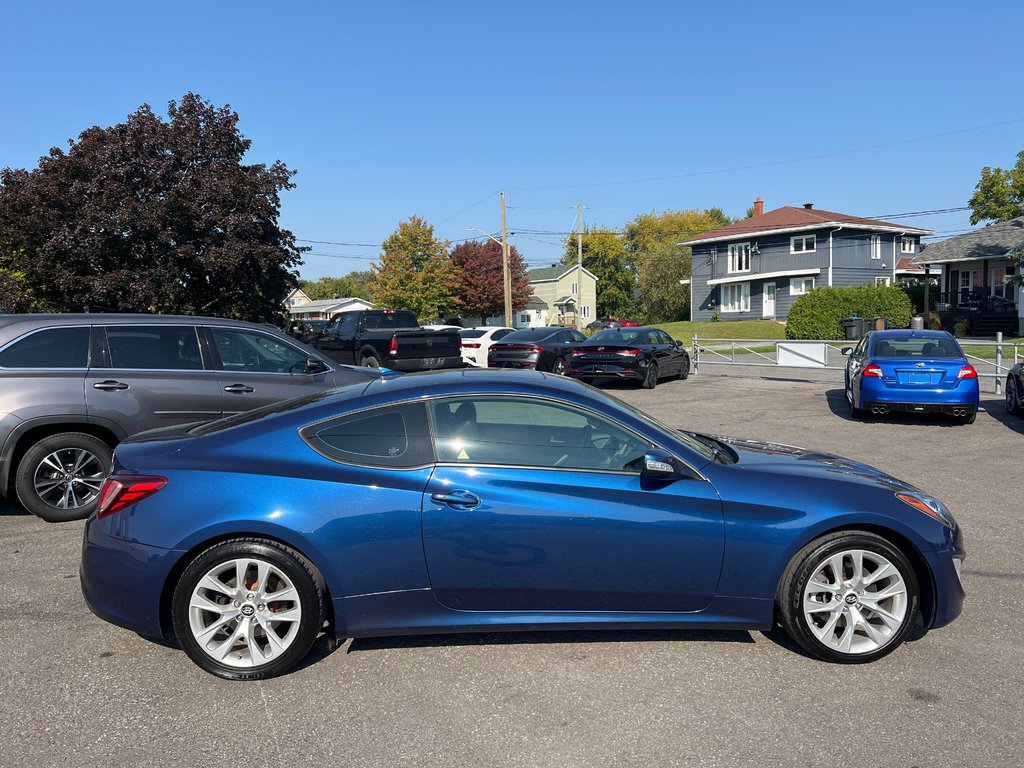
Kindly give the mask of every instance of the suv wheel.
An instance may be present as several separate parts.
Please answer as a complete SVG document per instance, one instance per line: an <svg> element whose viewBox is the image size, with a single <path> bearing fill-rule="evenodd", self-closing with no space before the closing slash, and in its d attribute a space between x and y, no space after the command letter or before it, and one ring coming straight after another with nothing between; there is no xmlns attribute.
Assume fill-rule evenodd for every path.
<svg viewBox="0 0 1024 768"><path fill-rule="evenodd" d="M15 487L19 501L28 511L49 522L60 522L86 518L95 510L101 486L109 471L112 458L111 448L98 438L82 433L63 433L44 438L30 447L19 462L15 475Z"/></svg>

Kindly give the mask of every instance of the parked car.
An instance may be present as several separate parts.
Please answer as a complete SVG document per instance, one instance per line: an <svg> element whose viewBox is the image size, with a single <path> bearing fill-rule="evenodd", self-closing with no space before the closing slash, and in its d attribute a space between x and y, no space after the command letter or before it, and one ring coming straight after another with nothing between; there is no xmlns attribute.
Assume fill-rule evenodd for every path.
<svg viewBox="0 0 1024 768"><path fill-rule="evenodd" d="M598 331L610 328L614 328L619 326L618 321L606 318L602 319L598 319L590 323L586 327L586 329L592 331Z"/></svg>
<svg viewBox="0 0 1024 768"><path fill-rule="evenodd" d="M472 329L463 329L459 331L462 342L462 357L465 364L484 368L488 367L488 353L491 346L494 342L502 339L515 329L497 326L480 326Z"/></svg>
<svg viewBox="0 0 1024 768"><path fill-rule="evenodd" d="M567 374L569 370L569 359L573 348L587 338L574 329L558 327L542 327L516 330L498 341L493 343L488 353L488 366L503 368L523 368L551 372L561 375Z"/></svg>
<svg viewBox="0 0 1024 768"><path fill-rule="evenodd" d="M1005 402L1007 413L1014 415L1019 415L1024 414L1024 366L1017 364L1011 368L1007 376L1005 387Z"/></svg>
<svg viewBox="0 0 1024 768"><path fill-rule="evenodd" d="M853 418L861 418L869 412L877 416L898 411L917 413L945 413L969 424L975 421L979 403L978 375L954 337L946 331L908 330L885 330L868 333L854 348L843 348L842 353L848 356L845 375L845 390Z"/></svg>
<svg viewBox="0 0 1024 768"><path fill-rule="evenodd" d="M424 329L411 311L386 309L382 310L357 310L341 313L335 316L320 335L310 339L309 344L338 363L378 368L382 366L398 371L414 371L463 367L458 329L453 326L438 330Z"/></svg>
<svg viewBox="0 0 1024 768"><path fill-rule="evenodd" d="M330 364L312 349L270 327L219 318L111 314L11 314L0 317L0 492L7 496L13 490L25 509L51 522L84 518L95 509L101 484L108 471L113 447L127 436L157 427L213 419L296 396L373 378L367 371Z"/></svg>
<svg viewBox="0 0 1024 768"><path fill-rule="evenodd" d="M327 320L317 319L312 320L298 320L293 322L288 330L288 335L305 342L323 332L328 322Z"/></svg>
<svg viewBox="0 0 1024 768"><path fill-rule="evenodd" d="M654 389L660 377L687 378L690 370L690 357L682 342L674 341L664 330L648 327L618 327L600 331L576 347L571 354L570 365L570 376L584 380L611 378L638 380L643 388Z"/></svg>
<svg viewBox="0 0 1024 768"><path fill-rule="evenodd" d="M325 625L333 637L512 629L716 627L765 630L778 621L807 652L833 663L868 662L897 648L915 625L937 628L957 618L965 595L958 574L965 552L961 530L941 500L855 460L784 446L673 430L615 398L575 380L537 373L470 369L397 377L308 396L196 428L140 436L119 445L98 512L86 524L80 575L85 599L96 615L147 637L174 636L195 664L223 678L258 679L285 672L301 660Z"/></svg>

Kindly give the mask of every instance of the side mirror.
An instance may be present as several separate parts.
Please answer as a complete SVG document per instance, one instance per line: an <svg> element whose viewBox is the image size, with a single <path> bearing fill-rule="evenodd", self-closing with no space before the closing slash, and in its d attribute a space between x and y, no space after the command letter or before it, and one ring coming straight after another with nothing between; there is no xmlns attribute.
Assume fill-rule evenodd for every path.
<svg viewBox="0 0 1024 768"><path fill-rule="evenodd" d="M328 371L328 366L321 360L313 358L308 358L306 364L304 373L308 375L314 375Z"/></svg>
<svg viewBox="0 0 1024 768"><path fill-rule="evenodd" d="M671 455L664 451L653 449L645 453L643 467L641 471L641 477L644 479L661 481L674 477L677 473L674 459Z"/></svg>
<svg viewBox="0 0 1024 768"><path fill-rule="evenodd" d="M851 356L853 352L853 349L849 347L845 347L840 350L842 355L847 356Z"/></svg>

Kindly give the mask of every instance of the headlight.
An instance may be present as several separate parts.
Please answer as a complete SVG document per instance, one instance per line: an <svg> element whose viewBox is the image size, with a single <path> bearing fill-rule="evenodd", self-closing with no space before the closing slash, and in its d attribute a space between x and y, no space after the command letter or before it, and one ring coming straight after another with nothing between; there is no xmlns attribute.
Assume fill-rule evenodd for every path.
<svg viewBox="0 0 1024 768"><path fill-rule="evenodd" d="M952 529L957 526L952 514L940 500L924 494L897 493L896 497L913 508L937 520Z"/></svg>

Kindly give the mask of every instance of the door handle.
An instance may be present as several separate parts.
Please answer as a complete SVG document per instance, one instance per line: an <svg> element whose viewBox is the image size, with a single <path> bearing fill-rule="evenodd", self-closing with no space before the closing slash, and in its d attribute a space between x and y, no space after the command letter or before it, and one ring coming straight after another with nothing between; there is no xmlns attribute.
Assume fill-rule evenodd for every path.
<svg viewBox="0 0 1024 768"><path fill-rule="evenodd" d="M100 382L93 383L93 387L100 390L108 391L125 390L129 388L129 385L115 380L108 380Z"/></svg>
<svg viewBox="0 0 1024 768"><path fill-rule="evenodd" d="M243 384L233 384L224 387L224 391L232 393L250 393L254 391L254 388Z"/></svg>
<svg viewBox="0 0 1024 768"><path fill-rule="evenodd" d="M445 492L431 493L430 499L436 503L445 504L455 509L472 509L476 507L481 503L481 499L475 495L467 491L461 490L456 490L449 492Z"/></svg>

